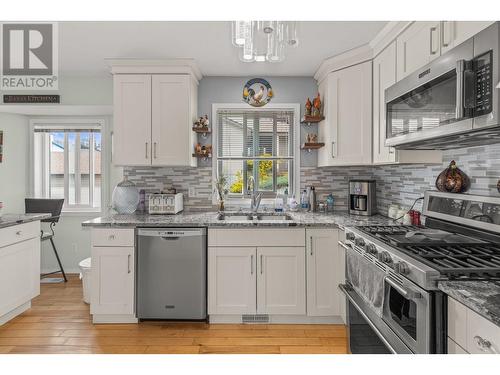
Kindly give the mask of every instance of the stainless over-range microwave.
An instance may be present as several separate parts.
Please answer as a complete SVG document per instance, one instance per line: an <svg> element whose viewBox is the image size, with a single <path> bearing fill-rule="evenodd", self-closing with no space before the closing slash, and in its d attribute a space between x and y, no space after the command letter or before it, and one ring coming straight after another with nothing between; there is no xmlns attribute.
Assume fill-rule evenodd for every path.
<svg viewBox="0 0 500 375"><path fill-rule="evenodd" d="M417 71L388 88L385 92L386 118L386 145L402 149L445 149L453 147L461 147L500 142L499 106L500 100L498 87L500 68L500 23L496 22L490 26Z"/></svg>

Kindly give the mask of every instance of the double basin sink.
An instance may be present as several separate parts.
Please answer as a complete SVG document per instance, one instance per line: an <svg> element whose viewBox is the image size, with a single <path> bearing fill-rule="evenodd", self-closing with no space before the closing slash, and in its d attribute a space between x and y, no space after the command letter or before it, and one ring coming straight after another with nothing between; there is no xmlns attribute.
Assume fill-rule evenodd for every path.
<svg viewBox="0 0 500 375"><path fill-rule="evenodd" d="M253 213L231 212L226 212L222 213L218 213L217 220L221 221L230 222L252 222L277 221L288 221L292 220L291 216L281 213Z"/></svg>

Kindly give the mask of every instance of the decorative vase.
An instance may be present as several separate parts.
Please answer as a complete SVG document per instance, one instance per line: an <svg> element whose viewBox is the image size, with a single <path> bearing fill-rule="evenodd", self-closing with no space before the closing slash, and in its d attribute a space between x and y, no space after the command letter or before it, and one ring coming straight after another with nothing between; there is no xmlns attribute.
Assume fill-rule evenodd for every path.
<svg viewBox="0 0 500 375"><path fill-rule="evenodd" d="M112 206L115 211L120 214L131 214L135 212L137 208L139 201L139 190L133 182L129 181L127 176L124 176L124 178L114 189L112 196Z"/></svg>
<svg viewBox="0 0 500 375"><path fill-rule="evenodd" d="M436 180L436 187L439 191L453 193L463 193L467 191L470 187L470 180L468 176L462 171L457 167L455 161L451 161L448 168L440 173Z"/></svg>

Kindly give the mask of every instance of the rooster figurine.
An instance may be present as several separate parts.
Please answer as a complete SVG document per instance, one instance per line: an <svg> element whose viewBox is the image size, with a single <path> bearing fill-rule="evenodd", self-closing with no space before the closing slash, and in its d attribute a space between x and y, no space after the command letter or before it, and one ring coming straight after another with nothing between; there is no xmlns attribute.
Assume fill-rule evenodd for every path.
<svg viewBox="0 0 500 375"><path fill-rule="evenodd" d="M252 93L253 91L251 88L249 91L254 101L258 104L262 99L264 95L264 93L265 87L262 85L260 85L260 89L258 93Z"/></svg>

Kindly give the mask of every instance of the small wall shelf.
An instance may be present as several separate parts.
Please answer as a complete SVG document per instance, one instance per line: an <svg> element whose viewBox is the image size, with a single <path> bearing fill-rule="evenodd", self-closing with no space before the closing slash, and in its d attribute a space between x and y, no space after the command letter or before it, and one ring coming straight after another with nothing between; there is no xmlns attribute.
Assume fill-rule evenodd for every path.
<svg viewBox="0 0 500 375"><path fill-rule="evenodd" d="M325 146L325 143L322 143L318 142L316 143L304 143L301 145L301 149L303 150L307 150L309 152L313 151L311 150L316 150Z"/></svg>
<svg viewBox="0 0 500 375"><path fill-rule="evenodd" d="M192 130L197 133L202 135L201 136L206 139L211 132L211 129L207 127L208 128L199 128L193 127Z"/></svg>
<svg viewBox="0 0 500 375"><path fill-rule="evenodd" d="M205 161L212 157L212 155L210 154L194 153L193 152L192 156L195 157L199 158Z"/></svg>
<svg viewBox="0 0 500 375"><path fill-rule="evenodd" d="M323 116L304 116L301 121L301 124L309 125L323 121L326 118Z"/></svg>

